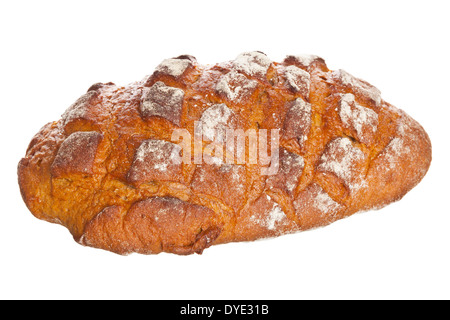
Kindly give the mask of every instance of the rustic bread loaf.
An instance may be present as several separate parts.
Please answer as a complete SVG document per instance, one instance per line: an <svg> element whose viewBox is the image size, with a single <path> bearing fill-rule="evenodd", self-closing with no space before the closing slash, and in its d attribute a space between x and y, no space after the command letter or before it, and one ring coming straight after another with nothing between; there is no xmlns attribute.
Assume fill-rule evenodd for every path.
<svg viewBox="0 0 450 320"><path fill-rule="evenodd" d="M425 176L431 161L431 143L424 129L404 112L382 100L378 88L342 70L330 71L322 58L312 55L288 56L280 63L273 62L262 52L247 52L240 55L233 61L207 66L199 65L194 57L186 55L164 60L149 77L124 87L108 83L96 83L64 113L59 121L48 123L34 137L18 167L20 189L26 205L37 218L60 224L68 228L78 243L122 254L136 252L146 254L165 252L180 254L200 253L210 245L272 237L325 225L363 210L379 208L402 197ZM254 158L251 148L255 142L264 156ZM230 133L245 133L240 145ZM257 139L252 141L251 133L256 134Z"/></svg>

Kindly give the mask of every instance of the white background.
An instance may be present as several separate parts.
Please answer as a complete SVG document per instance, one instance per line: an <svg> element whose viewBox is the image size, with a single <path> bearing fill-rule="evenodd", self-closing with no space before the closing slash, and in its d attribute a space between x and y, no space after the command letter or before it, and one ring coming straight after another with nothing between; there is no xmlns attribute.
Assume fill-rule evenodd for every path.
<svg viewBox="0 0 450 320"><path fill-rule="evenodd" d="M0 5L1 157L0 299L446 299L450 298L450 269L449 150L450 82L448 1L220 1L2 1ZM46 123L57 119L93 83L111 81L122 86L149 75L161 60L186 53L196 56L200 64L209 64L234 59L242 51L261 50L276 62L288 54L310 53L323 56L330 69L343 69L374 84L381 90L384 99L403 109L422 124L429 134L433 145L433 162L425 179L400 201L378 211L361 213L323 228L269 240L213 246L201 255L179 256L168 254L123 256L77 245L65 228L36 219L29 212L21 199L17 182L17 164L34 134Z"/></svg>

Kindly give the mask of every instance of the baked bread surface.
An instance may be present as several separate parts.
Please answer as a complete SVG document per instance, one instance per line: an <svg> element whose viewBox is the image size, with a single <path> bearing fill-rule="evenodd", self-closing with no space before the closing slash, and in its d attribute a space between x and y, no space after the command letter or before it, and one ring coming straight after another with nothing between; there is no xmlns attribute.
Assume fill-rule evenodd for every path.
<svg viewBox="0 0 450 320"><path fill-rule="evenodd" d="M377 209L401 198L425 176L431 161L431 143L424 129L407 114L383 100L377 88L343 70L329 70L322 58L313 55L287 56L281 63L273 62L262 52L244 52L232 61L207 66L198 64L194 57L186 55L164 60L150 76L124 87L109 83L96 83L64 113L59 121L47 123L34 137L18 167L19 186L24 200L29 209L37 218L60 224L68 228L75 240L81 244L124 254L135 252L146 254L165 252L180 254L200 253L210 245L272 237L326 225L362 210ZM252 163L215 156L198 163L194 161L172 161L175 154L192 159L210 146L225 141L225 129L237 129L280 133L276 174L264 174L263 168L268 168L275 160ZM173 133L181 129L192 138L188 145L192 153L180 152L180 139L174 142ZM201 143L195 142L199 123L202 129Z"/></svg>

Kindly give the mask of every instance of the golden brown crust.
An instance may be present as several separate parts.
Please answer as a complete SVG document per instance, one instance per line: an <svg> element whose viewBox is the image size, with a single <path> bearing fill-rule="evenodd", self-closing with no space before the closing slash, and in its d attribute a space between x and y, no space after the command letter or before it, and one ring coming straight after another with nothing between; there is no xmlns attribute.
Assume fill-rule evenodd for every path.
<svg viewBox="0 0 450 320"><path fill-rule="evenodd" d="M316 56L289 56L280 63L272 62L261 51L240 54L235 60L210 66L199 65L194 57L186 55L164 60L151 76L123 88L112 84L95 84L62 115L62 119L45 125L32 140L18 167L19 184L24 201L35 217L66 226L79 243L123 254L134 252L149 254L168 252L179 254L200 253L210 245L238 241L248 241L295 232L325 225L359 211L381 207L399 199L418 183L426 173L431 161L431 143L424 129L404 112L382 100L378 89L342 70L330 71L323 60ZM268 146L269 161L241 162L238 157L227 163L229 154L237 155L238 149L232 151L220 160L206 156L201 163L170 161L183 156L179 142L171 136L175 129L182 129L193 139L187 143L193 151L188 158L211 153L212 141L224 143L227 129L257 130L279 129L280 143L276 158ZM262 172L277 162L276 174L267 175ZM199 131L204 140L199 144L193 142Z"/></svg>

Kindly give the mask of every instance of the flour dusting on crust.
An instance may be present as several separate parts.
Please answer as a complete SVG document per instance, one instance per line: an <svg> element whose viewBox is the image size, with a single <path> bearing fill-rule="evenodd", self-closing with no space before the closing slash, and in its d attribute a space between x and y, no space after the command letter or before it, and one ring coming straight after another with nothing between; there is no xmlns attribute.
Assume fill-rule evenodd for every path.
<svg viewBox="0 0 450 320"><path fill-rule="evenodd" d="M339 209L340 205L336 202L321 188L319 189L318 189L314 199L314 205L320 212L327 213L333 213L338 209Z"/></svg>
<svg viewBox="0 0 450 320"><path fill-rule="evenodd" d="M257 86L257 81L249 79L245 76L241 74L234 70L232 70L220 79L216 86L216 90L221 94L223 94L230 100L237 103L249 98L256 88Z"/></svg>
<svg viewBox="0 0 450 320"><path fill-rule="evenodd" d="M138 149L135 157L135 161L145 162L150 156L154 162L152 167L157 170L166 170L169 164L173 163L173 159L177 158L177 156L181 150L181 147L168 141L150 139L143 142Z"/></svg>
<svg viewBox="0 0 450 320"><path fill-rule="evenodd" d="M410 120L409 122L404 115L399 121L397 132L398 136L392 139L386 147L384 151L385 156L388 162L391 169L395 169L398 163L405 159L402 157L409 157L412 151L405 141L406 140L410 140L412 135L411 129L414 125Z"/></svg>
<svg viewBox="0 0 450 320"><path fill-rule="evenodd" d="M312 112L311 105L300 98L297 98L294 102L290 102L289 108L283 125L283 132L286 139L297 139L301 147L304 144L310 131L312 122L311 123L311 118Z"/></svg>
<svg viewBox="0 0 450 320"><path fill-rule="evenodd" d="M279 204L272 200L272 199L269 195L265 195L266 198L264 202L268 202L268 210L258 215L254 215L250 217L250 221L270 230L275 230L279 224L282 224L288 221L286 215L282 209Z"/></svg>
<svg viewBox="0 0 450 320"><path fill-rule="evenodd" d="M181 148L180 146L167 141L154 139L149 139L142 142L136 152L134 160L129 172L128 177L131 182L146 182L156 180L172 180L177 181L181 179Z"/></svg>
<svg viewBox="0 0 450 320"><path fill-rule="evenodd" d="M86 117L93 101L97 96L99 92L93 91L89 91L78 99L66 110L62 116L62 117L66 122L77 119L84 118Z"/></svg>
<svg viewBox="0 0 450 320"><path fill-rule="evenodd" d="M377 88L363 80L359 79L355 77L349 73L341 69L332 72L332 77L341 83L345 87L351 88L356 92L372 100L378 106L381 102L381 92Z"/></svg>
<svg viewBox="0 0 450 320"><path fill-rule="evenodd" d="M345 127L352 130L356 131L356 135L358 139L362 142L367 144L371 142L375 133L377 129L378 123L378 114L371 109L362 106L355 102L355 98L353 94L344 94L341 98L340 103L339 114L342 121Z"/></svg>
<svg viewBox="0 0 450 320"><path fill-rule="evenodd" d="M292 195L296 187L303 172L305 162L303 158L299 155L292 153L281 147L279 151L279 168L277 174L268 177L266 181L266 186L269 188L277 188L286 192Z"/></svg>
<svg viewBox="0 0 450 320"><path fill-rule="evenodd" d="M204 111L202 115L197 124L198 126L195 131L197 135L202 133L203 137L211 141L224 142L226 137L226 129L233 129L232 120L234 112L224 104L215 104Z"/></svg>
<svg viewBox="0 0 450 320"><path fill-rule="evenodd" d="M309 98L310 86L310 74L302 69L292 65L286 67L285 74L286 81L289 88L295 92L299 92L301 94L306 98Z"/></svg>
<svg viewBox="0 0 450 320"><path fill-rule="evenodd" d="M312 183L305 189L299 193L294 201L294 207L297 215L303 227L309 228L318 224L324 225L336 220L338 213L345 208L339 203L333 200L325 190L319 185L315 183Z"/></svg>
<svg viewBox="0 0 450 320"><path fill-rule="evenodd" d="M166 59L161 62L156 68L155 70L164 74L166 74L174 77L178 77L184 73L188 67L192 65L191 61L187 59L177 59L171 58L173 59Z"/></svg>
<svg viewBox="0 0 450 320"><path fill-rule="evenodd" d="M211 163L198 165L192 178L191 185L192 190L198 193L210 195L224 200L224 203L236 210L242 206L244 197L247 190L245 178L246 178L246 169L244 165L232 164Z"/></svg>
<svg viewBox="0 0 450 320"><path fill-rule="evenodd" d="M73 133L63 141L56 155L51 168L51 172L54 177L75 173L89 174L93 173L94 160L97 153L98 146L103 138L103 134L92 131L80 131Z"/></svg>
<svg viewBox="0 0 450 320"><path fill-rule="evenodd" d="M344 182L351 190L355 190L361 188L364 184L361 170L359 166L366 158L365 154L358 148L353 145L350 139L341 137L333 140L327 145L326 149L322 155L317 169L321 171L329 172L334 174Z"/></svg>
<svg viewBox="0 0 450 320"><path fill-rule="evenodd" d="M182 89L166 86L163 82L159 81L149 88L144 88L143 94L140 106L140 110L143 116L146 117L156 116L164 118L179 126L181 125L181 118L184 95L184 91Z"/></svg>
<svg viewBox="0 0 450 320"><path fill-rule="evenodd" d="M299 65L304 68L309 68L314 62L319 61L323 61L323 59L316 55L307 54L303 54L301 55L288 55L284 60L284 62L289 61L291 61Z"/></svg>
<svg viewBox="0 0 450 320"><path fill-rule="evenodd" d="M246 52L241 54L234 60L233 65L235 69L239 71L247 74L251 76L264 77L266 74L272 62L266 55L260 52L254 51L256 52Z"/></svg>

